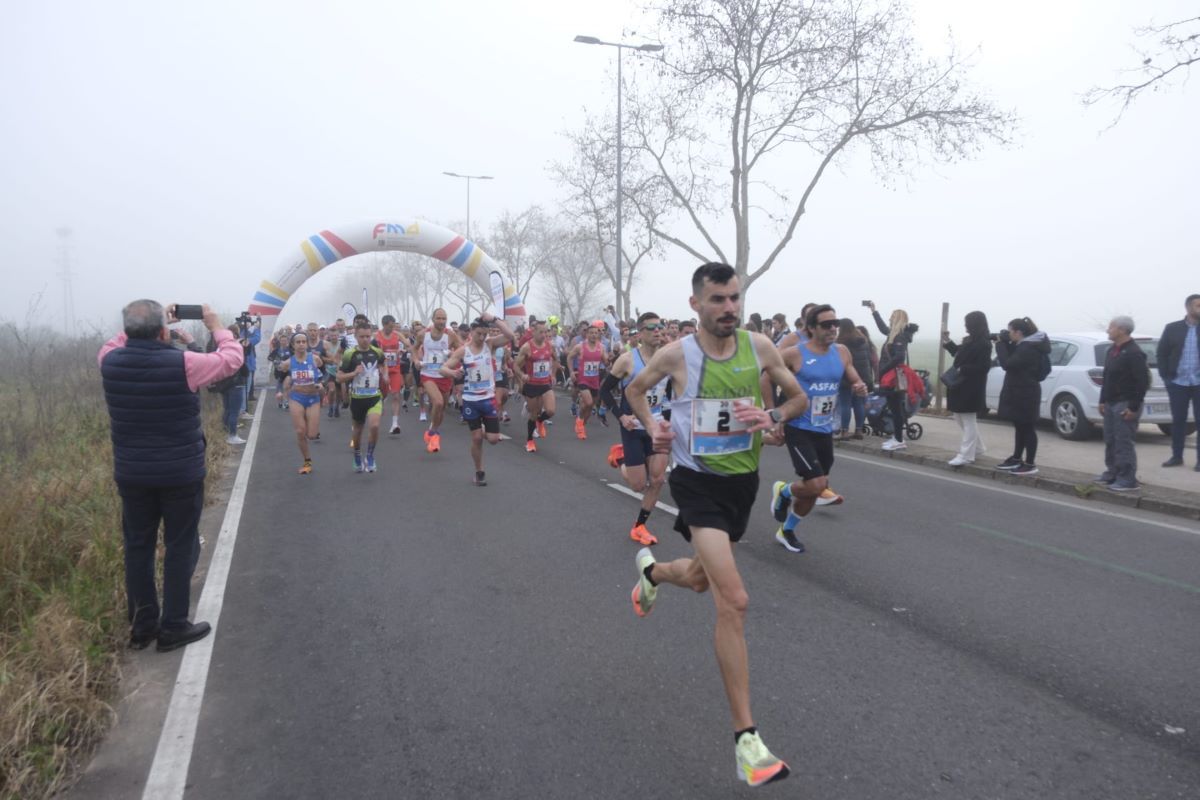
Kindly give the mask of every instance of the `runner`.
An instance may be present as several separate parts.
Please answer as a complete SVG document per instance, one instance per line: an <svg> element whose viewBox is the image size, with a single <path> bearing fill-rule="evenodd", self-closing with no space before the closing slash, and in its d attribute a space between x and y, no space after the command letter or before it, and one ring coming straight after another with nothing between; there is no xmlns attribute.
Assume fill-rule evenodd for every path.
<svg viewBox="0 0 1200 800"><path fill-rule="evenodd" d="M525 448L527 452L536 452L537 448L534 439L535 430L542 440L547 436L546 423L555 413L555 396L553 389L555 356L552 344L548 341L546 324L542 321L531 321L532 335L530 341L522 346L515 360L516 369L524 373L524 383L522 393L526 400L527 414L527 440Z"/></svg>
<svg viewBox="0 0 1200 800"><path fill-rule="evenodd" d="M290 401L290 414L303 462L298 471L301 475L310 474L313 469L309 441L319 438L320 407L321 397L319 381L323 365L321 358L309 352L307 334L298 332L292 339L293 354L287 363L288 373L280 390L276 394L276 399L281 402L286 395Z"/></svg>
<svg viewBox="0 0 1200 800"><path fill-rule="evenodd" d="M453 383L451 379L443 376L440 371L441 366L452 351L462 346L461 340L453 330L446 328L447 315L445 309L437 308L432 315L433 326L426 330L417 348L416 359L420 366L421 382L430 403L430 424L424 435L427 452L435 453L440 451L440 430L444 417L446 401L452 391Z"/></svg>
<svg viewBox="0 0 1200 800"><path fill-rule="evenodd" d="M774 538L791 553L804 553L805 547L795 536L795 529L800 520L809 514L826 489L834 460L833 432L837 410L838 391L843 375L850 381L855 393L866 396L867 387L853 367L849 350L836 343L840 320L830 305L818 305L810 309L805 326L806 343L799 343L783 352L784 362L809 397L809 405L802 415L789 421L781 433L799 480L794 483L775 481L772 492L772 514L782 524ZM765 375L763 384L767 407L773 406L773 393Z"/></svg>
<svg viewBox="0 0 1200 800"><path fill-rule="evenodd" d="M440 370L443 376L464 379L462 413L471 432L471 454L475 467L474 486L486 486L486 479L482 464L482 445L485 435L489 444L496 445L500 440L498 411L495 404L496 386L495 376L497 371L494 350L512 337L512 331L502 319L497 319L490 314L485 314L471 323L468 342L450 355ZM499 335L488 337L489 328L493 323L501 331Z"/></svg>
<svg viewBox="0 0 1200 800"><path fill-rule="evenodd" d="M344 390L343 386L337 379L337 371L345 352L342 346L342 336L331 330L327 335L325 341L325 378L324 382L327 408L327 416L331 418L340 418L341 400Z"/></svg>
<svg viewBox="0 0 1200 800"><path fill-rule="evenodd" d="M412 352L414 339L411 328L406 326L401 331L404 340L400 353L400 372L402 391L401 407L406 414L409 409L409 401L411 397L413 381L412 358Z"/></svg>
<svg viewBox="0 0 1200 800"><path fill-rule="evenodd" d="M601 386L600 398L613 412L619 424L621 442L610 448L608 460L610 466L618 467L629 488L642 494L641 508L629 535L632 540L646 546L657 544L657 538L646 528L646 523L659 498L665 480L668 457L665 453L655 453L650 435L633 413L623 394L618 398L616 390L618 383L623 391L644 367L663 343L664 325L654 312L646 312L639 316L636 337L631 339L632 349L617 358ZM664 377L648 391L646 400L655 423L663 419L664 402L668 399L670 380Z"/></svg>
<svg viewBox="0 0 1200 800"><path fill-rule="evenodd" d="M345 351L337 376L338 380L349 385L349 405L352 421L351 446L354 452L354 472L376 472L374 452L378 437L383 395L388 389L386 363L383 352L371 344L372 330L369 322L360 321L355 324L356 347ZM368 445L365 461L361 454L362 432L365 423L368 429Z"/></svg>
<svg viewBox="0 0 1200 800"><path fill-rule="evenodd" d="M603 321L595 321L587 328L584 341L572 347L566 360L569 368L569 377L579 395L579 411L575 421L575 434L581 440L587 440L586 424L594 409L600 388L601 371L605 363L605 351L600 342L600 334L606 326Z"/></svg>
<svg viewBox="0 0 1200 800"><path fill-rule="evenodd" d="M702 593L711 587L716 609L715 649L732 716L739 777L753 787L787 777L789 767L767 749L756 730L750 708L749 673L744 623L748 597L734 558L734 545L745 532L757 492L761 432L802 412L807 400L769 338L737 328L741 301L739 281L732 267L715 262L698 267L693 276L690 303L700 320L698 334L663 347L628 385L625 397L637 418L652 435L655 452L672 451L676 464L669 481L678 510L675 527L691 544L696 556L658 564L647 546L637 553L638 582L631 594L635 613L644 618L653 608L659 584L668 583ZM664 377L670 377L674 394L671 422L655 421L646 396ZM764 369L789 399L770 413L762 407L759 374Z"/></svg>
<svg viewBox="0 0 1200 800"><path fill-rule="evenodd" d="M393 389L390 393L392 416L390 435L400 434L399 413L402 396L402 388L405 384L401 355L409 345L407 339L396 327L395 316L385 315L382 319L382 327L375 337L375 343L384 354L388 372L388 385Z"/></svg>
<svg viewBox="0 0 1200 800"><path fill-rule="evenodd" d="M506 409L509 394L512 387L510 377L512 373L512 341L511 337L494 348L493 354L496 367L495 400L497 410L501 415L501 422L506 424L510 423L511 419Z"/></svg>

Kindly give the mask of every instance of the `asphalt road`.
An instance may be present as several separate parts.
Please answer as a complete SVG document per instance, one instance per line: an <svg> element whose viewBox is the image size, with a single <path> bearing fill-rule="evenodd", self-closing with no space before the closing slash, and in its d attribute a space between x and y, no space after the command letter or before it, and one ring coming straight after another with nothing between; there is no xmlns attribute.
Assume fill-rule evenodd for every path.
<svg viewBox="0 0 1200 800"><path fill-rule="evenodd" d="M712 602L666 586L651 617L639 621L629 606L636 546L626 537L638 503L607 485L620 479L603 459L617 432L594 425L588 442L576 441L565 412L536 455L523 452L521 420L509 426L516 437L484 452L490 486L472 487L466 427L446 425L441 454L425 454L413 412L402 435L380 442L377 474L351 472L347 418L323 422L314 475L303 477L287 417L265 409L188 776L187 798L629 798L722 798L750 791L736 781L728 712L711 647ZM793 777L761 792L811 798L1200 798L1200 527L1165 519L1177 529L1086 510L1060 498L1006 492L979 482L860 457L840 458L832 481L848 502L815 512L800 528L809 553L795 557L775 544L767 502L770 481L790 474L785 452L765 450L759 508L737 556L750 593L748 623L754 714L766 743L793 768ZM661 509L650 518L660 560L690 552Z"/></svg>

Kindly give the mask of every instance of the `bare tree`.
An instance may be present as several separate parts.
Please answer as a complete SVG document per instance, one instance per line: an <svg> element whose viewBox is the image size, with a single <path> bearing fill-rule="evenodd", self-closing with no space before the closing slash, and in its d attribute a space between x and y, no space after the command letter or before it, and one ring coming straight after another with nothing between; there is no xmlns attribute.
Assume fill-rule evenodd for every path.
<svg viewBox="0 0 1200 800"><path fill-rule="evenodd" d="M1133 47L1140 60L1140 66L1123 72L1127 75L1137 76L1127 82L1107 87L1093 87L1083 97L1083 104L1090 106L1110 99L1120 105L1113 123L1117 122L1138 96L1145 90L1156 91L1172 83L1174 73L1188 74L1192 65L1200 61L1200 16L1162 24L1152 24L1134 29L1134 37L1140 42Z"/></svg>
<svg viewBox="0 0 1200 800"><path fill-rule="evenodd" d="M480 242L486 252L494 259L522 297L527 299L535 279L549 267L559 255L564 243L556 230L552 219L536 204L518 213L505 211L489 229L487 234Z"/></svg>
<svg viewBox="0 0 1200 800"><path fill-rule="evenodd" d="M903 4L862 0L668 0L652 9L664 45L659 82L632 97L631 138L685 219L684 232L669 229L661 218L650 222L650 232L702 261L718 259L734 265L745 289L767 272L791 241L815 191L830 165L854 146L865 147L879 176L905 174L925 159L946 162L975 155L985 141L1007 143L1014 119L965 87L967 64L953 51L941 60L924 57L911 36L911 22ZM751 238L756 210L773 225L775 240L762 256L752 257ZM769 164L776 174L799 169L809 173L796 195L762 177ZM732 223L732 251L714 222Z"/></svg>
<svg viewBox="0 0 1200 800"><path fill-rule="evenodd" d="M538 293L539 299L549 304L564 322L576 323L600 304L600 290L611 282L598 256L589 231L583 230L571 231L563 229L560 233L564 244L558 256L546 269Z"/></svg>
<svg viewBox="0 0 1200 800"><path fill-rule="evenodd" d="M615 124L602 122L589 114L580 130L565 134L571 146L570 160L552 163L549 168L552 178L569 193L562 204L563 212L591 243L607 281L621 296L621 307L628 309L639 266L646 260L661 253L662 247L652 229L670 213L673 201L656 175L646 169L637 152L627 148L623 158L622 196L631 212L623 217L622 256L622 286L616 286L616 147ZM607 113L602 119L612 119Z"/></svg>

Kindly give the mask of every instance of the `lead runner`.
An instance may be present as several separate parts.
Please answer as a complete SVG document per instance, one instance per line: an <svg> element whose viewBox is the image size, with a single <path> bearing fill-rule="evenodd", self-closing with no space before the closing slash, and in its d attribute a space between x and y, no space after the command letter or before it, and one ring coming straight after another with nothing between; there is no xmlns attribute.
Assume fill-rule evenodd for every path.
<svg viewBox="0 0 1200 800"><path fill-rule="evenodd" d="M652 611L659 583L668 583L702 593L710 587L716 607L715 650L733 720L738 778L755 787L787 777L788 766L765 747L751 716L748 660L743 623L749 599L734 558L734 545L745 532L757 493L761 433L804 412L808 400L769 338L737 328L741 303L740 285L732 266L708 262L697 269L692 278L691 306L699 318L699 331L659 350L628 386L625 399L646 430L652 431L655 452L672 452L676 465L668 481L678 510L675 528L691 543L695 556L659 564L648 547L637 552L638 582L632 593L635 614L644 618ZM673 390L671 422L655 421L646 398L647 391L669 375ZM765 371L787 400L771 412L764 409L758 375Z"/></svg>

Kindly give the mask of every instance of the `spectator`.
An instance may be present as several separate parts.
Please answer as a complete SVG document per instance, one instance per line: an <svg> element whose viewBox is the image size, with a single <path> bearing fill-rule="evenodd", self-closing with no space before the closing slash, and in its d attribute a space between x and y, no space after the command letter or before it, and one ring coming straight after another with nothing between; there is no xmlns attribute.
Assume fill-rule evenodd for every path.
<svg viewBox="0 0 1200 800"><path fill-rule="evenodd" d="M980 311L971 311L965 317L964 322L967 334L958 345L951 340L948 332L944 334L943 346L953 357L953 367L958 373L958 382L947 386L947 405L960 429L962 436L957 454L948 462L952 467L975 462L976 457L985 453L986 449L979 432L977 421L978 411L984 407L987 378L991 366L992 348L989 324L985 314Z"/></svg>
<svg viewBox="0 0 1200 800"><path fill-rule="evenodd" d="M1017 475L1028 476L1037 474L1036 459L1038 444L1036 425L1040 415L1041 391L1040 383L1048 371L1044 369L1050 350L1049 340L1028 317L1012 320L1005 331L1001 332L995 344L997 359L1005 374L999 400L998 415L1014 423L1014 454L996 467Z"/></svg>
<svg viewBox="0 0 1200 800"><path fill-rule="evenodd" d="M894 309L886 325L872 301L868 303L878 329L887 338L881 349L878 370L880 384L885 385L885 376L894 371L892 388L885 394L894 429L892 438L883 443L882 450L905 449L904 432L908 422L907 403L907 380L902 369L908 362L908 346L919 327L909 322L907 312L901 309Z"/></svg>
<svg viewBox="0 0 1200 800"><path fill-rule="evenodd" d="M231 445L243 445L247 442L238 435L239 420L244 404L249 370L247 364L243 363L241 367L232 375L211 385L210 390L221 393L223 402L223 423L227 432L227 443ZM242 349L244 360L252 350L246 338L238 338L243 330L236 324L230 325L228 329ZM206 352L215 352L218 348L215 338L210 337Z"/></svg>
<svg viewBox="0 0 1200 800"><path fill-rule="evenodd" d="M1182 466L1189 408L1195 422L1200 423L1200 294L1191 294L1185 300L1185 319L1168 323L1163 330L1156 352L1157 367L1168 392L1172 416L1171 433L1172 454L1162 467ZM1194 469L1200 473L1200 435L1197 439L1197 459Z"/></svg>
<svg viewBox="0 0 1200 800"><path fill-rule="evenodd" d="M771 338L777 346L782 338L791 332L788 326L786 316L782 313L776 313L772 318L772 323Z"/></svg>
<svg viewBox="0 0 1200 800"><path fill-rule="evenodd" d="M869 331L864 325L857 325L856 328L863 336L866 341L870 351L871 371L873 376L878 376L879 356L878 350L871 339Z"/></svg>
<svg viewBox="0 0 1200 800"><path fill-rule="evenodd" d="M242 349L209 306L203 306L203 321L217 343L216 353L181 352L170 345L167 324L177 322L174 305L165 308L153 300L136 300L123 309L123 331L101 346L98 358L111 425L115 481L122 500L125 576L132 649L141 649L156 639L158 651L172 650L203 638L211 631L208 622L188 622L190 583L199 555L199 522L204 500L205 444L197 389L233 375L245 363ZM163 592L161 614L155 582L155 556L160 524L164 531Z"/></svg>
<svg viewBox="0 0 1200 800"><path fill-rule="evenodd" d="M1134 439L1141 413L1143 400L1150 383L1150 376L1146 355L1131 337L1135 323L1129 316L1117 316L1110 322L1107 332L1112 345L1106 354L1100 397L1099 410L1103 418L1105 450L1105 471L1095 481L1114 491L1133 491L1140 488L1137 481L1137 462Z"/></svg>
<svg viewBox="0 0 1200 800"><path fill-rule="evenodd" d="M862 439L865 431L865 397L854 392L852 385L844 375L839 388L838 400L841 417L839 439ZM839 332L837 343L846 348L850 353L854 370L870 390L874 381L874 375L871 364L869 344L850 319L840 319L839 324ZM855 426L853 435L849 435L849 424L853 412Z"/></svg>
<svg viewBox="0 0 1200 800"><path fill-rule="evenodd" d="M248 312L244 312L237 322L238 332L236 337L244 341L246 375L241 407L241 413L249 418L248 404L253 397L255 387L256 353L257 346L261 343L261 317L251 317Z"/></svg>

